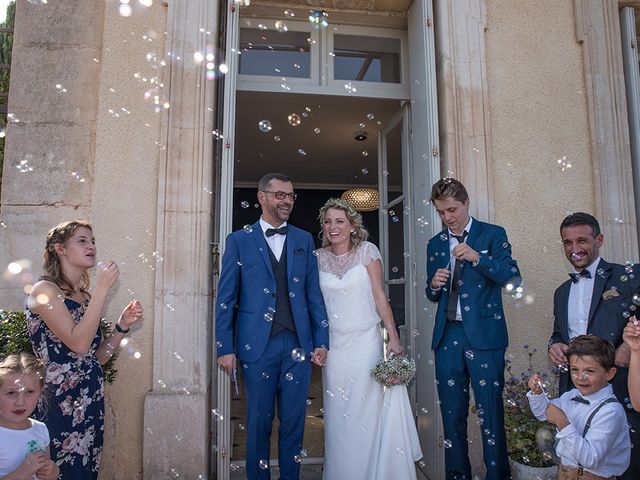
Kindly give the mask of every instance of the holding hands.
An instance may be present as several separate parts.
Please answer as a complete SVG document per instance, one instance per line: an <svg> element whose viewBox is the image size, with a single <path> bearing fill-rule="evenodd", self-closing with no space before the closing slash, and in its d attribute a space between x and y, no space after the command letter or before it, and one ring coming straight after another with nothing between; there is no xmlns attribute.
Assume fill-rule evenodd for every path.
<svg viewBox="0 0 640 480"><path fill-rule="evenodd" d="M319 347L314 349L311 359L312 363L320 367L326 366L326 361L328 352L326 348L322 347Z"/></svg>

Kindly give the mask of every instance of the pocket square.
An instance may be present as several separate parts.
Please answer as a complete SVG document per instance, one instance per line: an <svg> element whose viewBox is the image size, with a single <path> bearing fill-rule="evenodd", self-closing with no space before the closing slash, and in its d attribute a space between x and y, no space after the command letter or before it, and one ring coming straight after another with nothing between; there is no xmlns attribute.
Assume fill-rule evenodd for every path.
<svg viewBox="0 0 640 480"><path fill-rule="evenodd" d="M607 300L620 296L620 293L615 289L612 289L605 291L602 295L603 300Z"/></svg>
<svg viewBox="0 0 640 480"><path fill-rule="evenodd" d="M488 250L481 250L480 253L483 254L487 254L488 252Z"/></svg>
<svg viewBox="0 0 640 480"><path fill-rule="evenodd" d="M294 249L294 254L304 254L305 252L304 248L298 248Z"/></svg>

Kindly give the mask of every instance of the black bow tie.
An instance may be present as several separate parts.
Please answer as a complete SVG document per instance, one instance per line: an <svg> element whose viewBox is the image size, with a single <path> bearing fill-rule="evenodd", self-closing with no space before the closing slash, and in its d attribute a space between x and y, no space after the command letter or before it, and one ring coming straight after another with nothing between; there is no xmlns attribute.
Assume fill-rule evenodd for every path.
<svg viewBox="0 0 640 480"><path fill-rule="evenodd" d="M590 401L579 395L577 395L573 397L572 396L571 400L576 402L581 403L588 405L590 405Z"/></svg>
<svg viewBox="0 0 640 480"><path fill-rule="evenodd" d="M581 277L586 278L591 278L591 274L589 270L585 269L584 269L577 273L573 272L568 274L570 276L573 283L577 283L580 279Z"/></svg>
<svg viewBox="0 0 640 480"><path fill-rule="evenodd" d="M287 225L276 228L268 228L265 233L266 236L269 237L273 236L277 234L286 235L288 231L288 227Z"/></svg>

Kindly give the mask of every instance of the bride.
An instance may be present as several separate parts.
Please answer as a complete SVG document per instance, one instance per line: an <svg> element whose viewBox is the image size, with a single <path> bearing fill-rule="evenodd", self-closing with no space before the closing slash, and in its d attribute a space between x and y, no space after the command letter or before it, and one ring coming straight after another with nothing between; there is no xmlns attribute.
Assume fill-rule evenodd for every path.
<svg viewBox="0 0 640 480"><path fill-rule="evenodd" d="M330 349L323 373L324 428L325 456L323 475L324 480L359 479L365 480L388 479L388 473L393 471L395 478L416 479L414 462L422 456L413 419L404 386L390 389L404 392L404 397L393 403L394 411L390 411L382 386L371 377L370 371L383 356L383 342L380 327L381 319L389 335L386 353L403 354L403 348L400 343L394 320L382 282L383 270L380 253L375 245L366 241L368 234L362 223L362 216L342 199L330 199L320 210L322 248L318 250L320 284L329 317Z"/></svg>

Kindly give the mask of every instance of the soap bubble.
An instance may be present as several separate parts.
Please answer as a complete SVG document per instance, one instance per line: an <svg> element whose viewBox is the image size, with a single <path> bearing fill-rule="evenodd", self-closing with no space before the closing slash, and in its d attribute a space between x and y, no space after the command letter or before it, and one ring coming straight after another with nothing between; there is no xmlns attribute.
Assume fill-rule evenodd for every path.
<svg viewBox="0 0 640 480"><path fill-rule="evenodd" d="M267 133L271 131L272 130L272 126L270 121L268 120L262 120L258 122L258 124L259 130L263 133Z"/></svg>
<svg viewBox="0 0 640 480"><path fill-rule="evenodd" d="M295 127L296 126L300 125L301 121L301 119L299 115L295 113L290 113L287 118L290 125Z"/></svg>

